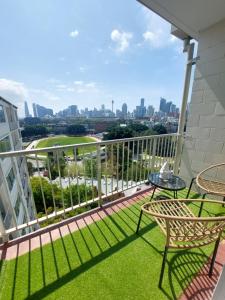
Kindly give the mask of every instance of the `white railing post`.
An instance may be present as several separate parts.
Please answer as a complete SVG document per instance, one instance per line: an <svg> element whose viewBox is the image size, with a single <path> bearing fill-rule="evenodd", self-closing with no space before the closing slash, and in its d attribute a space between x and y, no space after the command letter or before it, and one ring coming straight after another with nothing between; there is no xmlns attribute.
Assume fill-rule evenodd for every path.
<svg viewBox="0 0 225 300"><path fill-rule="evenodd" d="M155 168L155 161L156 147L156 142L157 140L154 136L153 143L153 147L152 151L151 155L152 153L151 166L151 174L152 172Z"/></svg>
<svg viewBox="0 0 225 300"><path fill-rule="evenodd" d="M177 135L176 142L174 160L174 164L173 171L175 175L178 175L179 171L179 170L181 159L182 150L183 146L183 136L181 135Z"/></svg>
<svg viewBox="0 0 225 300"><path fill-rule="evenodd" d="M101 149L100 145L97 145L97 173L98 189L98 194L99 201L98 203L100 207L102 204L102 196L101 177L102 177L101 170Z"/></svg>

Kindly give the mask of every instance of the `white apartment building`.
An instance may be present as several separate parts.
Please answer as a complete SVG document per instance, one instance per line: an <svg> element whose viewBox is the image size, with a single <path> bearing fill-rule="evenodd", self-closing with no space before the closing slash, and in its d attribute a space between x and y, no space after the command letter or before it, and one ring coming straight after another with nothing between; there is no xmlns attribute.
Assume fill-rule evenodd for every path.
<svg viewBox="0 0 225 300"><path fill-rule="evenodd" d="M0 227L3 232L9 228L14 227L32 220L35 218L35 207L33 201L31 189L29 183L29 177L25 158L17 156L19 157L8 157L0 159ZM0 98L0 152L5 152L17 150L22 150L22 142L17 113L17 107L12 104L1 97ZM6 238L14 238L20 235L27 233L32 229L27 228L19 231Z"/></svg>

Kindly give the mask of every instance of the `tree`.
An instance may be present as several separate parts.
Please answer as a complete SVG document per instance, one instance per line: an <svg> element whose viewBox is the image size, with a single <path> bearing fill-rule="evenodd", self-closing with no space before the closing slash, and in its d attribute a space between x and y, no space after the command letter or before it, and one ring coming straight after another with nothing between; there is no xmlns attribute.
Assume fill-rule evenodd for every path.
<svg viewBox="0 0 225 300"><path fill-rule="evenodd" d="M161 124L157 124L155 125L154 125L152 129L153 129L153 132L154 130L157 134L161 135L162 134L167 134L167 130L166 127Z"/></svg>
<svg viewBox="0 0 225 300"><path fill-rule="evenodd" d="M61 196L59 187L55 184L50 184L48 180L42 177L32 177L31 180L31 184L34 198L35 206L36 206L37 212L45 212L44 204L44 200L45 200L46 208L55 206L54 205L53 201L53 197L52 195L54 194L55 201L58 206L60 206L60 202ZM44 198L43 198L42 194L42 190L43 190ZM41 191L41 187L42 185L42 189Z"/></svg>
<svg viewBox="0 0 225 300"><path fill-rule="evenodd" d="M72 124L74 125L69 125L67 129L67 133L71 135L84 134L86 131L85 127L83 125L77 124Z"/></svg>
<svg viewBox="0 0 225 300"><path fill-rule="evenodd" d="M103 140L108 140L119 139L130 138L134 136L133 132L130 128L126 127L115 126L110 129L107 134L104 135Z"/></svg>
<svg viewBox="0 0 225 300"><path fill-rule="evenodd" d="M41 125L27 125L29 126L25 126L23 131L22 129L21 133L22 137L27 137L34 136L38 135L45 136L48 132L46 127Z"/></svg>
<svg viewBox="0 0 225 300"><path fill-rule="evenodd" d="M85 176L90 178L94 177L92 178L97 178L97 160L95 159L84 159L83 163L84 163Z"/></svg>
<svg viewBox="0 0 225 300"><path fill-rule="evenodd" d="M144 125L140 123L133 123L129 125L128 128L137 133L140 133L144 131L148 130L148 126Z"/></svg>
<svg viewBox="0 0 225 300"><path fill-rule="evenodd" d="M76 163L74 162L70 162L72 163L67 164L65 170L65 174L70 177L73 177L71 178L78 176L76 175L80 176L82 173L82 167Z"/></svg>
<svg viewBox="0 0 225 300"><path fill-rule="evenodd" d="M29 176L32 176L33 174L33 167L32 162L28 161L27 161L27 167Z"/></svg>
<svg viewBox="0 0 225 300"><path fill-rule="evenodd" d="M78 184L73 184L63 189L64 200L65 202L65 207L70 207L71 205L73 202L73 205L79 204L79 200L81 203L86 201L92 199L92 197L97 197L98 193L98 191L96 187L94 186L88 186L84 184L76 185ZM71 202L71 197L72 199L72 203Z"/></svg>
<svg viewBox="0 0 225 300"><path fill-rule="evenodd" d="M60 173L61 177L64 177L65 173L65 168L66 166L64 157L64 153L62 152L60 156L58 151L58 153L59 157L57 158L56 154L52 152L48 152L48 157L46 163L46 168L48 168L48 163L50 169L51 177L53 180L57 178L59 175L59 171L60 169Z"/></svg>

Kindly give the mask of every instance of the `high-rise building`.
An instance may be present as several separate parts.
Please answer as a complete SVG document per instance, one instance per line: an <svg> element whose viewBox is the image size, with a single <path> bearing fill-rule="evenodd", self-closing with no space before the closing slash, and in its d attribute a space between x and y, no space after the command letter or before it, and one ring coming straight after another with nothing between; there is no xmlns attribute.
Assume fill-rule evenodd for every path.
<svg viewBox="0 0 225 300"><path fill-rule="evenodd" d="M141 98L141 101L140 106L136 106L135 114L135 118L139 119L144 118L144 117L146 114L146 107L144 105L144 100L145 102L144 98Z"/></svg>
<svg viewBox="0 0 225 300"><path fill-rule="evenodd" d="M33 110L33 116L36 117L37 117L37 113L36 104L34 103L32 104Z"/></svg>
<svg viewBox="0 0 225 300"><path fill-rule="evenodd" d="M127 114L128 110L127 105L126 103L123 103L122 108L122 116L125 120L127 118Z"/></svg>
<svg viewBox="0 0 225 300"><path fill-rule="evenodd" d="M160 102L159 111L164 112L166 111L166 99L162 98L160 98Z"/></svg>
<svg viewBox="0 0 225 300"><path fill-rule="evenodd" d="M168 114L171 112L171 108L172 102L170 101L171 102L167 102L165 106L165 111L164 112Z"/></svg>
<svg viewBox="0 0 225 300"><path fill-rule="evenodd" d="M37 104L36 105L37 116L39 117L42 117L53 116L53 110L39 105Z"/></svg>
<svg viewBox="0 0 225 300"><path fill-rule="evenodd" d="M147 110L147 114L150 118L151 117L154 115L154 107L151 105L149 105Z"/></svg>
<svg viewBox="0 0 225 300"><path fill-rule="evenodd" d="M35 208L32 196L32 192L28 180L29 176L27 167L26 158L21 156L10 158L4 158L0 159L0 225L3 231L8 229L35 219ZM22 150L22 142L17 113L17 108L11 103L0 97L0 152L5 152L17 150ZM29 228L27 228L12 234L13 238L25 233L29 233Z"/></svg>
<svg viewBox="0 0 225 300"><path fill-rule="evenodd" d="M24 107L25 117L30 117L31 115L30 116L28 105L26 100L24 103Z"/></svg>

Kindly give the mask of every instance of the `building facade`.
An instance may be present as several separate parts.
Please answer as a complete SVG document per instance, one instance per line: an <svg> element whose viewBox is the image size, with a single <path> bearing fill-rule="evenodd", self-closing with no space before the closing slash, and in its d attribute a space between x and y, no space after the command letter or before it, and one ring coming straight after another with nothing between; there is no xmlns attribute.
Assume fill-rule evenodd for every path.
<svg viewBox="0 0 225 300"><path fill-rule="evenodd" d="M12 227L15 227L26 222L33 220L35 217L35 207L30 186L28 179L29 178L27 169L26 158L17 156L19 157L13 158L8 157L0 159L0 226L3 231ZM17 108L9 102L0 97L0 152L6 152L16 150L22 150L22 142L17 113ZM18 236L29 232L29 227L13 234L10 238L14 238Z"/></svg>

